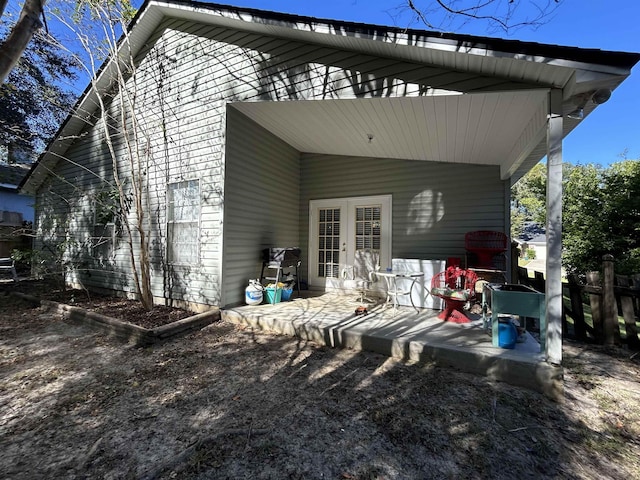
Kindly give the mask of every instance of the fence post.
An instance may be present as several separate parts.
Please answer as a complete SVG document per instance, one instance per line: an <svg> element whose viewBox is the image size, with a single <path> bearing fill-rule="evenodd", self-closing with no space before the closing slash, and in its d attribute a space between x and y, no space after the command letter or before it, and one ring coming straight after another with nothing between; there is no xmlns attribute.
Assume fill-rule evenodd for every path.
<svg viewBox="0 0 640 480"><path fill-rule="evenodd" d="M586 325L584 316L584 312L582 300L582 290L576 274L571 274L568 278L568 286L571 304L571 308L574 324L574 332L577 339L583 341L587 340Z"/></svg>
<svg viewBox="0 0 640 480"><path fill-rule="evenodd" d="M596 343L602 343L603 339L602 301L602 288L600 284L600 272L593 271L586 274L587 286L596 287L589 292L589 300L591 312L593 328L593 333Z"/></svg>
<svg viewBox="0 0 640 480"><path fill-rule="evenodd" d="M602 302L603 316L604 344L610 346L616 344L620 344L620 334L618 321L617 308L614 290L614 257L607 253L603 258L603 304Z"/></svg>
<svg viewBox="0 0 640 480"><path fill-rule="evenodd" d="M616 275L616 282L618 286L618 291L620 302L620 309L619 313L623 316L625 323L625 328L627 344L630 350L640 350L640 339L638 336L638 330L636 324L636 310L634 304L639 296L638 292L634 292L633 282L629 276L621 275Z"/></svg>

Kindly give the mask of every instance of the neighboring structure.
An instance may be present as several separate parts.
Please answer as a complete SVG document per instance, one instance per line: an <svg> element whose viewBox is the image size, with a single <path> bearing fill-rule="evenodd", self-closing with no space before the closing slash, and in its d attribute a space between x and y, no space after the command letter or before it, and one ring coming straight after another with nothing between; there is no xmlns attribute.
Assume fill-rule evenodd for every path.
<svg viewBox="0 0 640 480"><path fill-rule="evenodd" d="M0 212L5 212L0 215L0 223L5 223L10 220L11 216L16 217L11 220L13 224L19 216L21 221L33 222L34 218L34 198L29 195L20 195L19 188L20 184L29 172L30 165L18 164L4 164L0 163Z"/></svg>
<svg viewBox="0 0 640 480"><path fill-rule="evenodd" d="M381 249L382 264L391 265L391 258L441 259L464 254L464 233L475 229L509 231L509 194L511 185L548 153L552 170L561 156L561 140L581 123L572 112L581 108L585 117L627 77L640 55L325 20L197 2L166 2L147 0L131 25L128 45L136 59L138 106L149 152L147 210L151 215L154 293L158 299L222 306L241 302L249 278L258 278L263 247L302 247L304 279L310 288L340 287L340 266L352 264L355 248L370 246ZM75 253L97 267L91 274L73 271L71 281L123 290L131 289L129 260L116 228L106 229L94 200L107 188L92 171L107 172L111 169L100 127L94 126L95 96L89 89L77 106L77 115L69 117L22 187L38 197L36 224L42 242L74 239ZM557 296L550 293L550 361L558 361ZM113 62L104 66L98 86L110 95ZM110 238L105 247L95 248L96 231ZM555 202L549 217L552 224L562 203ZM559 224L553 223L555 246L559 240ZM550 193L557 195L553 170Z"/></svg>
<svg viewBox="0 0 640 480"><path fill-rule="evenodd" d="M531 260L534 258L540 261L546 260L546 233L544 227L534 222L525 222L522 234L515 240L518 244L521 250L521 257ZM527 251L528 249L533 250L534 254L533 258L527 258Z"/></svg>
<svg viewBox="0 0 640 480"><path fill-rule="evenodd" d="M33 222L34 216L33 197L28 195L20 195L18 187L29 171L29 166L20 164L0 164L0 258L9 257L13 249L28 246L31 242L21 235L23 228L27 224Z"/></svg>

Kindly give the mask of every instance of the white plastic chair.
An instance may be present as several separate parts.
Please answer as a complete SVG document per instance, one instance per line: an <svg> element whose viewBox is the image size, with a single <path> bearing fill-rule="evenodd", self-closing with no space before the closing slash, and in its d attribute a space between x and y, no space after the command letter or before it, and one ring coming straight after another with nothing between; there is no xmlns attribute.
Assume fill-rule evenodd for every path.
<svg viewBox="0 0 640 480"><path fill-rule="evenodd" d="M11 258L0 258L0 271L5 272L9 272L12 276L14 282L17 283L18 279L17 273L15 267L15 261Z"/></svg>
<svg viewBox="0 0 640 480"><path fill-rule="evenodd" d="M365 248L356 250L354 257L354 265L347 267L343 270L343 279L348 280L355 280L359 287L359 303L378 303L375 299L370 298L366 296L369 289L370 285L376 281L375 274L380 268L380 251L376 249Z"/></svg>

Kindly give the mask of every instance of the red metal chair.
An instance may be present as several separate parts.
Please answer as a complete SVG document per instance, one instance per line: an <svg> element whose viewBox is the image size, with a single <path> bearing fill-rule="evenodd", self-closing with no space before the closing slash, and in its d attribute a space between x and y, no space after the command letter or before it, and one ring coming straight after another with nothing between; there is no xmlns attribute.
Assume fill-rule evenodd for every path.
<svg viewBox="0 0 640 480"><path fill-rule="evenodd" d="M508 247L508 238L503 232L482 230L469 232L465 233L465 249L474 254L477 258L477 265L473 266L480 268L493 268L493 258L498 254L506 252Z"/></svg>
<svg viewBox="0 0 640 480"><path fill-rule="evenodd" d="M463 308L466 303L475 297L475 284L478 278L475 272L452 266L434 276L431 283L431 294L442 299L445 304L445 308L438 316L439 319L456 323L469 323L470 319L463 313Z"/></svg>

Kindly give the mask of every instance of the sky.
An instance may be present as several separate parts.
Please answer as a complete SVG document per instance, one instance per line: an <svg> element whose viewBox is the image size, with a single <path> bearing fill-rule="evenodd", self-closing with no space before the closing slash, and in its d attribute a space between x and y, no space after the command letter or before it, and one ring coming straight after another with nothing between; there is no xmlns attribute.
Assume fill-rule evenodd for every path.
<svg viewBox="0 0 640 480"><path fill-rule="evenodd" d="M523 27L507 34L503 31L496 31L480 21L471 21L464 25L457 25L454 32L586 48L640 53L640 0L563 0L550 19L539 28ZM604 165L621 160L625 151L627 159L640 159L640 62L632 71L631 76L616 89L608 102L601 105L591 114L564 140L563 149L564 161L574 164L598 163ZM411 20L408 15L402 16L396 7L401 4L401 0L235 0L218 2L232 5L315 17L420 29L426 27Z"/></svg>
<svg viewBox="0 0 640 480"><path fill-rule="evenodd" d="M471 20L465 24L457 23L448 29L453 32L577 47L640 53L640 0L561 0L560 4L551 17L538 28L524 27L507 32L488 27L483 21ZM563 161L575 164L599 163L603 165L622 160L623 156L629 159L640 159L640 64L632 70L631 76L616 89L609 101L601 105L580 124L565 140L563 146ZM429 29L408 14L406 10L398 9L407 1L399 0L217 0L218 3L328 19L342 20L406 28ZM82 78L71 89L79 93L85 90L87 80ZM17 15L19 11L19 2L11 0L8 9ZM515 0L520 2L519 8L527 9L533 0ZM415 4L419 6L434 0L414 0ZM134 6L139 7L143 0L131 0ZM553 0L534 0L539 4ZM56 1L50 1L49 5L55 5ZM69 39L58 38L64 42Z"/></svg>

